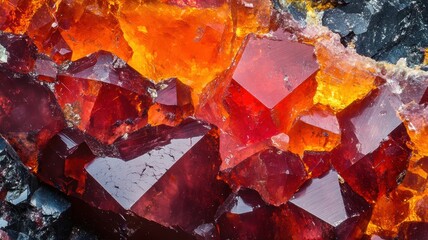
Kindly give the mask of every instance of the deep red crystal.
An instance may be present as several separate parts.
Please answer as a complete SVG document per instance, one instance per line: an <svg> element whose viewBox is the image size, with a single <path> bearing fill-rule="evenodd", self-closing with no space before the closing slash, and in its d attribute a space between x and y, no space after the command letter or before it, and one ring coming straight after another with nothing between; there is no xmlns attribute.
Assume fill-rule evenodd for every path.
<svg viewBox="0 0 428 240"><path fill-rule="evenodd" d="M162 125L157 127L147 127L118 140L111 146L104 145L76 130L67 129L55 136L43 152L39 160L40 166L40 175L49 183L67 193L82 199L86 202L95 207L119 213L123 211L128 211L138 216L158 223L166 227L178 227L190 233L197 227L205 222L212 222L217 206L221 204L229 191L228 187L216 178L220 162L216 129L194 119L188 119L175 128Z"/></svg>
<svg viewBox="0 0 428 240"><path fill-rule="evenodd" d="M341 145L335 149L331 155L333 165L344 179L355 191L363 196L370 202L374 201L397 186L400 177L407 167L411 151L406 144L409 139L404 127L397 115L396 111L400 105L400 100L386 88L382 88L374 91L363 100L353 104L338 115L340 125L343 133ZM360 180L363 175L364 181Z"/></svg>
<svg viewBox="0 0 428 240"><path fill-rule="evenodd" d="M297 216L292 216L293 221L289 223L296 232L305 231L304 227L300 225L298 221L302 214L306 217L312 218L315 217L321 220L329 226L321 225L325 232L321 232L315 233L319 238L333 234L338 239L356 239L361 237L368 223L368 218L371 213L371 207L362 197L357 194L345 183L341 183L340 178L336 172L332 170L325 175L319 178L315 178L308 181L306 186L301 188L293 197L289 203L300 209L294 212L292 207L290 211ZM302 210L306 213L301 212Z"/></svg>
<svg viewBox="0 0 428 240"><path fill-rule="evenodd" d="M34 78L28 75L19 75L9 71L0 70L0 133L9 140L20 155L23 161L32 167L36 168L35 161L37 157L38 148L43 147L48 140L65 126L64 116L53 95L49 88L39 84Z"/></svg>
<svg viewBox="0 0 428 240"><path fill-rule="evenodd" d="M32 42L27 36L23 35L16 35L2 32L0 35L0 67L19 73L28 73L32 71L35 63L36 56L37 50L35 46Z"/></svg>
<svg viewBox="0 0 428 240"><path fill-rule="evenodd" d="M239 164L229 171L226 172L224 178L230 185L237 189L241 187L254 189L260 194L266 203L276 205L280 205L286 203L307 178L307 174L303 164L299 156L289 152L284 152L278 149L272 148L260 152L250 157Z"/></svg>
<svg viewBox="0 0 428 240"><path fill-rule="evenodd" d="M220 239L229 239L233 240L246 239L275 239L276 230L275 228L275 224L272 220L272 218L275 208L266 204L255 191L244 189L236 193L232 193L219 208L216 214L216 224L219 231Z"/></svg>

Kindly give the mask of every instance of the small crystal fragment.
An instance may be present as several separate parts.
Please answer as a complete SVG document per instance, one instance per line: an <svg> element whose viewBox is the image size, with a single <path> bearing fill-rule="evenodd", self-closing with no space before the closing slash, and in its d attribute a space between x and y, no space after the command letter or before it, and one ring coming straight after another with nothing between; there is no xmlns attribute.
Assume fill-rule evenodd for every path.
<svg viewBox="0 0 428 240"><path fill-rule="evenodd" d="M55 93L59 103L65 114L66 119L73 125L97 138L102 142L111 143L118 138L139 129L147 124L147 113L149 106L153 104L153 99L146 90L154 85L127 65L117 64L121 60L115 56L105 51L100 51L71 63L66 70L58 74L58 78L59 84L55 86Z"/></svg>

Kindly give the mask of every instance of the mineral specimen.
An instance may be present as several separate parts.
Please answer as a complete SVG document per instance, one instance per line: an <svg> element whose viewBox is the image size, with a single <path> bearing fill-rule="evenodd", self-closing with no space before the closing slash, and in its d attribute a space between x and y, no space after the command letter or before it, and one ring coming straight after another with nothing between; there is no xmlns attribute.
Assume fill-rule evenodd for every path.
<svg viewBox="0 0 428 240"><path fill-rule="evenodd" d="M0 239L213 239L408 239L425 240L428 233L428 104L427 43L428 6L425 0L368 0L364 1L268 0L155 0L151 1L129 0L2 0L0 4Z"/></svg>

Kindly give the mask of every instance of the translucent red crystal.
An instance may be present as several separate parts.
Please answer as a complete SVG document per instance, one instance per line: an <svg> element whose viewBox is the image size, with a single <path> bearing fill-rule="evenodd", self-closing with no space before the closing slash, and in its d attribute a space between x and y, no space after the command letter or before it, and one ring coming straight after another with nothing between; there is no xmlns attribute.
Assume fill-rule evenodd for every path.
<svg viewBox="0 0 428 240"><path fill-rule="evenodd" d="M274 136L283 133L287 133L293 122L299 113L310 108L313 104L311 97L302 98L302 95L310 96L317 90L314 75L318 68L313 52L313 47L293 40L292 35L279 29L269 38L260 38L249 35L247 43L243 46L242 54L238 56L237 61L230 74L230 83L223 92L218 93L223 97L223 107L227 113L221 113L223 120L209 119L211 121L219 124L221 129L228 133L221 135L222 142L236 142L232 144L221 145L221 153L223 158L228 160L223 163L222 168L232 167L252 154L238 155L234 153L247 145L258 144L269 139ZM295 56L298 55L299 64L296 64ZM258 86L261 81L264 87ZM306 99L309 101L301 101Z"/></svg>
<svg viewBox="0 0 428 240"><path fill-rule="evenodd" d="M40 57L39 55L35 62L34 71L37 75L38 80L41 81L51 83L56 82L57 78L58 70L58 66L50 59L46 57L41 55Z"/></svg>
<svg viewBox="0 0 428 240"><path fill-rule="evenodd" d="M132 132L146 125L147 123L147 111L153 101L149 91L150 89L154 91L154 85L149 81L141 76L120 59L113 55L104 51L100 51L72 63L65 71L58 74L58 79L59 83L55 88L55 93L68 121L80 129L97 138L102 142L111 143L116 139L124 134Z"/></svg>
<svg viewBox="0 0 428 240"><path fill-rule="evenodd" d="M61 33L61 30L58 25L58 21L55 16L56 6L52 3L46 2L35 12L33 17L30 23L27 30L27 34L31 37L38 48L42 52L51 57L55 62L59 64L71 59L72 55L72 50L63 37Z"/></svg>

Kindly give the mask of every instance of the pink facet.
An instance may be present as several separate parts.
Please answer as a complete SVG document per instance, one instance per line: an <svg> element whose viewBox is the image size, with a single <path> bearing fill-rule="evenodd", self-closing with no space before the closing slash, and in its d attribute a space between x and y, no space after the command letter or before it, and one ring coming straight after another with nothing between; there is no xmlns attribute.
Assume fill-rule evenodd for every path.
<svg viewBox="0 0 428 240"><path fill-rule="evenodd" d="M233 75L233 79L256 98L266 107L270 109L286 97L319 68L315 59L314 50L312 46L307 45L291 40L291 34L278 30L275 35L275 39L262 39L252 36L250 37L237 67ZM263 87L260 87L260 83L263 83Z"/></svg>

